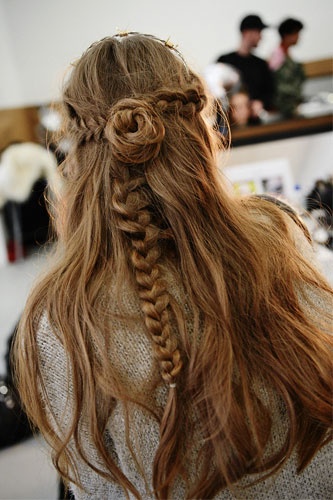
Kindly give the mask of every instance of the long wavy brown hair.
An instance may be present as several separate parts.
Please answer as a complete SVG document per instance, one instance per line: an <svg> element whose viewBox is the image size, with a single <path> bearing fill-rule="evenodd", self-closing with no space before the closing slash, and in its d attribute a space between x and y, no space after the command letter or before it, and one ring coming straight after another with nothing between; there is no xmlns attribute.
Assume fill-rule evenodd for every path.
<svg viewBox="0 0 333 500"><path fill-rule="evenodd" d="M73 439L82 459L96 469L84 452L79 430L82 417L87 419L92 440L105 467L97 472L122 486L126 492L140 498L140 493L110 457L103 436L115 400L124 402L125 409L136 403L160 421L160 439L153 466L153 489L157 498L167 498L177 476L185 476L186 451L191 447L188 415L197 414L203 437L195 482L188 485L187 498L211 498L222 488L231 487L247 474L262 473L262 478L279 470L295 450L298 458L298 468L301 472L330 437L332 380L329 302L332 293L328 284L301 253L294 240L294 233L301 230L274 202L252 197L235 197L226 189L218 172L217 157L221 141L208 119L209 101L201 79L190 70L175 47L151 36L132 33L106 38L92 45L72 67L63 91L66 133L73 146L61 168L64 186L54 210L58 242L52 266L31 293L19 328L16 357L19 390L27 412L51 445L54 464L64 478L79 483L68 442ZM134 387L126 385L109 360L118 353L112 337L112 320L100 298L106 288L114 290L113 301L117 301L125 283L140 300L142 315L140 319L149 337L158 376L147 382L146 394L137 394ZM73 381L73 420L64 437L58 434L45 407L48 398L39 358L35 330L44 311L68 355ZM269 448L272 431L272 411L261 400L258 384L277 395L286 407L285 438L279 448ZM167 386L168 398L162 411L151 407L148 394L163 383ZM183 305L171 294L168 280L171 273L182 286L191 318L191 329ZM133 321L124 310L122 321Z"/></svg>

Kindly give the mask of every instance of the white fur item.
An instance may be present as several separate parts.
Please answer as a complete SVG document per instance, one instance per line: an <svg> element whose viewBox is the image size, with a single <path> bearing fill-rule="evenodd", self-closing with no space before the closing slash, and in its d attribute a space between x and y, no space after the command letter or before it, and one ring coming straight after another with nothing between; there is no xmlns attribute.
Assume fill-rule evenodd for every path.
<svg viewBox="0 0 333 500"><path fill-rule="evenodd" d="M228 89L232 88L240 83L240 76L237 70L231 66L227 64L223 63L214 63L209 65L205 68L203 76L205 80L210 91L215 98L222 99L226 94Z"/></svg>
<svg viewBox="0 0 333 500"><path fill-rule="evenodd" d="M0 208L8 201L23 202L28 199L34 184L37 180L43 178L47 180L49 184L55 184L57 175L57 164L55 156L40 145L33 143L27 142L15 144L8 146L1 156L0 167Z"/></svg>

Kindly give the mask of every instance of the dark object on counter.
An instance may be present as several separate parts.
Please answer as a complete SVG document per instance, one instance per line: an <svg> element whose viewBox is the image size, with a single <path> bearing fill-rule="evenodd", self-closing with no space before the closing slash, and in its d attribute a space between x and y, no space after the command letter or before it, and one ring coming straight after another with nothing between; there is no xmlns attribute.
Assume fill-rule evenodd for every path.
<svg viewBox="0 0 333 500"><path fill-rule="evenodd" d="M321 179L316 181L314 186L310 193L306 197L306 209L313 214L322 226L329 231L330 237L326 245L333 250L333 178L326 181Z"/></svg>
<svg viewBox="0 0 333 500"><path fill-rule="evenodd" d="M7 344L7 349L5 357L6 367L6 376L0 376L0 450L7 448L20 443L33 436L35 432L27 416L22 408L19 396L14 386L11 361L11 350L17 327L17 325L9 338ZM74 496L70 491L66 489L61 479L59 479L58 496L59 500L74 500Z"/></svg>
<svg viewBox="0 0 333 500"><path fill-rule="evenodd" d="M333 181L317 180L311 192L307 196L306 202L307 204L307 209L310 211L316 209L325 209L332 217L333 205Z"/></svg>
<svg viewBox="0 0 333 500"><path fill-rule="evenodd" d="M11 335L10 335L7 346L6 358L6 375L0 377L0 450L18 443L32 436L33 435L33 431L26 415L21 406L20 398L14 386L12 374L12 370L10 358L11 349L16 329L16 327Z"/></svg>
<svg viewBox="0 0 333 500"><path fill-rule="evenodd" d="M46 181L41 179L34 184L31 194L27 200L21 203L9 201L3 206L4 219L8 243L8 257L11 262L18 260L17 249L21 247L21 257L25 255L28 250L36 246L42 245L48 240L49 232L49 215L46 206L44 195L44 191L47 185Z"/></svg>

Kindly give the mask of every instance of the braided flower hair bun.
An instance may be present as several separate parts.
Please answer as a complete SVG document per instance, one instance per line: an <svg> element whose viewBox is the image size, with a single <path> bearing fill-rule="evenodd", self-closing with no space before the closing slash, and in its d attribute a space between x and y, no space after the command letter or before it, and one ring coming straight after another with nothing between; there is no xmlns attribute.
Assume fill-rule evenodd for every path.
<svg viewBox="0 0 333 500"><path fill-rule="evenodd" d="M162 121L160 117L154 110L153 106L143 99L133 98L126 98L117 102L112 108L105 127L104 133L111 145L114 157L121 162L129 164L140 164L154 159L158 156L163 138L165 134L165 129Z"/></svg>
<svg viewBox="0 0 333 500"><path fill-rule="evenodd" d="M93 44L75 65L63 93L63 100L67 113L67 132L71 137L74 144L101 143L105 140L110 143L113 158L125 164L142 164L156 159L160 152L162 143L165 139L167 123L173 131L178 120L178 139L183 135L181 122L195 118L206 107L207 99L202 81L188 67L180 54L174 46L152 36L129 33L107 38ZM90 66L94 66L94 72L90 71ZM205 135L208 131L200 129ZM187 127L189 132L194 127Z"/></svg>

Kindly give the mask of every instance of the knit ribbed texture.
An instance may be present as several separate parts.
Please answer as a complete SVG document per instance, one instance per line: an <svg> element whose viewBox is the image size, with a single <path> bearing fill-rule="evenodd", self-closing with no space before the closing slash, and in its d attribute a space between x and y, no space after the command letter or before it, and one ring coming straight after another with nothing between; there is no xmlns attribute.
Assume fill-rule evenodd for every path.
<svg viewBox="0 0 333 500"><path fill-rule="evenodd" d="M159 426L155 419L140 407L132 407L130 418L130 440L137 460L144 470L144 478L126 444L124 415L121 403L117 403L109 419L105 438L108 450L117 464L141 494L144 500L154 498L151 490L153 461L159 440ZM217 495L216 499L240 498L258 500L311 500L331 499L333 495L333 446L329 444L319 452L302 474L297 475L295 455L290 459L279 474L245 490L234 492L224 490ZM41 360L42 372L55 418L61 427L65 428L70 419L72 393L70 371L67 366L66 355L62 346L54 334L45 313L39 325L38 334L39 353ZM123 321L118 323L115 321L112 328L113 341L116 345L118 354L116 359L110 359L121 375L123 382L134 386L144 395L147 391L152 377L156 378L157 367L153 358L151 345L142 323L125 327ZM76 500L101 500L112 499L119 500L127 498L124 492L118 485L107 481L97 474L77 457L77 467L80 480L86 492L72 485ZM264 403L273 410L273 428L271 445L273 448L283 442L287 426L283 404L267 390L259 387L258 391ZM87 424L83 421L80 432L86 453L94 464L103 467L89 436ZM129 312L140 315L140 306L138 298L128 290L124 290L122 297L122 307ZM308 258L312 258L311 249L299 230L292 223L291 227L296 237L296 245ZM181 286L170 276L169 291L180 304L186 302ZM163 383L156 390L154 396L156 405L164 407L167 396L167 388ZM170 495L171 499L184 499L185 493L183 481L177 480ZM103 299L111 314L117 312L111 291ZM200 445L200 427L197 416L193 415L194 438ZM197 456L193 456L193 461L189 460L188 471L190 481L195 474L194 463ZM255 477L244 477L240 484L244 486ZM322 301L322 297L318 297L311 292L311 301ZM192 455L200 446L194 446ZM190 318L188 324L191 332Z"/></svg>

